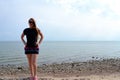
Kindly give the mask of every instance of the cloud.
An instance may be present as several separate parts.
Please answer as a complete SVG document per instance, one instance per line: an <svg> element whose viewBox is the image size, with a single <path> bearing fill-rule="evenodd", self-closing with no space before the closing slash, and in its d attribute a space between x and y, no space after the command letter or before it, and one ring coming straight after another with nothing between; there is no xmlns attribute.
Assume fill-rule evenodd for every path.
<svg viewBox="0 0 120 80"><path fill-rule="evenodd" d="M45 0L35 1L29 0L31 1L25 0L27 1L21 0L16 1L14 0L12 2L10 1L2 1L4 0L0 1L0 6L1 12L0 19L0 23L2 27L0 33L2 37L1 41L2 40L4 39L3 36L9 37L10 36L13 34L14 34L18 37L21 33L24 28L28 27L27 22L27 21L30 17L34 17L36 21L38 26L41 30L45 36L45 40L120 40L119 36L120 34L120 18L119 11L118 9L119 5L117 5L120 1L116 0L115 1L115 2L112 0L80 0ZM10 39L15 39L17 38L15 37L14 37ZM9 34L6 32L8 32L11 31ZM20 39L18 38L16 39L18 40Z"/></svg>
<svg viewBox="0 0 120 80"><path fill-rule="evenodd" d="M120 8L119 10L120 4L119 6L120 1L118 0L48 0L52 2L51 3L59 5L62 7L63 7L63 8L66 12L71 13L72 12L76 14L77 13L81 13L81 12L90 14L89 13L96 15L103 15L103 13L105 13L109 14L107 15L113 18L116 14L116 16L120 16ZM110 14L111 14L113 15L108 15Z"/></svg>
<svg viewBox="0 0 120 80"><path fill-rule="evenodd" d="M84 40L114 40L118 39L118 38L120 34L120 27L119 29L120 24L120 20L119 16L116 11L115 7L111 7L115 4L112 4L113 0L110 1L110 2L106 0L104 3L104 1L96 0L65 0L52 0L52 3L58 5L63 8L63 13L62 13L64 16L60 16L62 19L62 21L56 21L58 26L61 25L61 28L64 28L64 30L60 32L60 36L64 35L61 33L65 33L66 37L70 39L75 38L73 39ZM58 15L57 19L59 17ZM69 35L71 36L66 36ZM68 15L66 16L64 15ZM66 33L65 31L66 29Z"/></svg>

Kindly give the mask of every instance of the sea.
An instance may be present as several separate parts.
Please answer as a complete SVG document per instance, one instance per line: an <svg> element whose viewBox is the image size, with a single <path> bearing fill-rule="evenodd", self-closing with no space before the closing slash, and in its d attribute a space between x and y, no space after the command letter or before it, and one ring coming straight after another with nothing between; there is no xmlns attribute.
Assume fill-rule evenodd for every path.
<svg viewBox="0 0 120 80"><path fill-rule="evenodd" d="M44 41L39 47L40 49L39 54L37 59L37 63L40 65L45 64L60 63L77 62L81 62L91 60L97 60L113 58L120 58L120 42L118 41ZM1 41L0 44L0 65L5 65L12 64L16 65L19 64L26 65L27 63L27 59L25 54L24 53L24 46L22 42L18 41Z"/></svg>

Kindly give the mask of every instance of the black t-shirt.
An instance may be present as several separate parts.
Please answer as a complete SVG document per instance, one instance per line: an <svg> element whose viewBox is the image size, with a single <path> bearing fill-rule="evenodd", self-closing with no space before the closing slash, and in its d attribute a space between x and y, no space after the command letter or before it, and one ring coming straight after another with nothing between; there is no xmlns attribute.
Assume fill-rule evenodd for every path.
<svg viewBox="0 0 120 80"><path fill-rule="evenodd" d="M25 28L23 32L24 34L25 36L26 34L27 42L27 46L30 47L34 47L38 45L36 45L37 39L37 30L34 28L26 28L26 30Z"/></svg>

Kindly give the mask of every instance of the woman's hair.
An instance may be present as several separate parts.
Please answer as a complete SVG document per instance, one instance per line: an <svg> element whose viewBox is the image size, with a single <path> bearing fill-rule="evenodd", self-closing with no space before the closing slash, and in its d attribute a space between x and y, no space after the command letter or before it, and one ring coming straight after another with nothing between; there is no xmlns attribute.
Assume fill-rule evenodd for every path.
<svg viewBox="0 0 120 80"><path fill-rule="evenodd" d="M32 23L33 24L32 28L35 28L37 32L37 38L38 36L38 28L37 28L35 20L32 18L30 18L28 22L29 22L30 25Z"/></svg>
<svg viewBox="0 0 120 80"><path fill-rule="evenodd" d="M28 20L30 21L28 22L33 24L33 28L36 28L36 23L34 19L32 18L31 18Z"/></svg>

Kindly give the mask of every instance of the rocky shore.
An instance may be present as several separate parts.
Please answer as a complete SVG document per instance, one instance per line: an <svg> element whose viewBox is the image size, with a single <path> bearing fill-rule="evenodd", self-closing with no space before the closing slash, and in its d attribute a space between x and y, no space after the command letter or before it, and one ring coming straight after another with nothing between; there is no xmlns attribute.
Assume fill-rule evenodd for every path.
<svg viewBox="0 0 120 80"><path fill-rule="evenodd" d="M76 62L68 63L64 63L56 64L58 63L49 64L45 64L38 66L38 72L39 80L69 80L71 79L70 78L66 79L60 77L76 77L77 77L77 80L94 80L95 79L87 78L80 78L78 79L78 77L87 76L96 75L102 75L100 76L115 74L119 74L120 72L120 60L119 58L117 59L108 59L96 60L92 60L84 62ZM0 80L29 80L29 72L30 74L28 67L23 65L13 65L7 64L9 65L0 65ZM49 77L50 78L45 78L45 77ZM56 76L58 78L56 79L55 78ZM73 78L71 80L75 80ZM102 80L104 79L99 79ZM52 76L53 78L51 78Z"/></svg>

